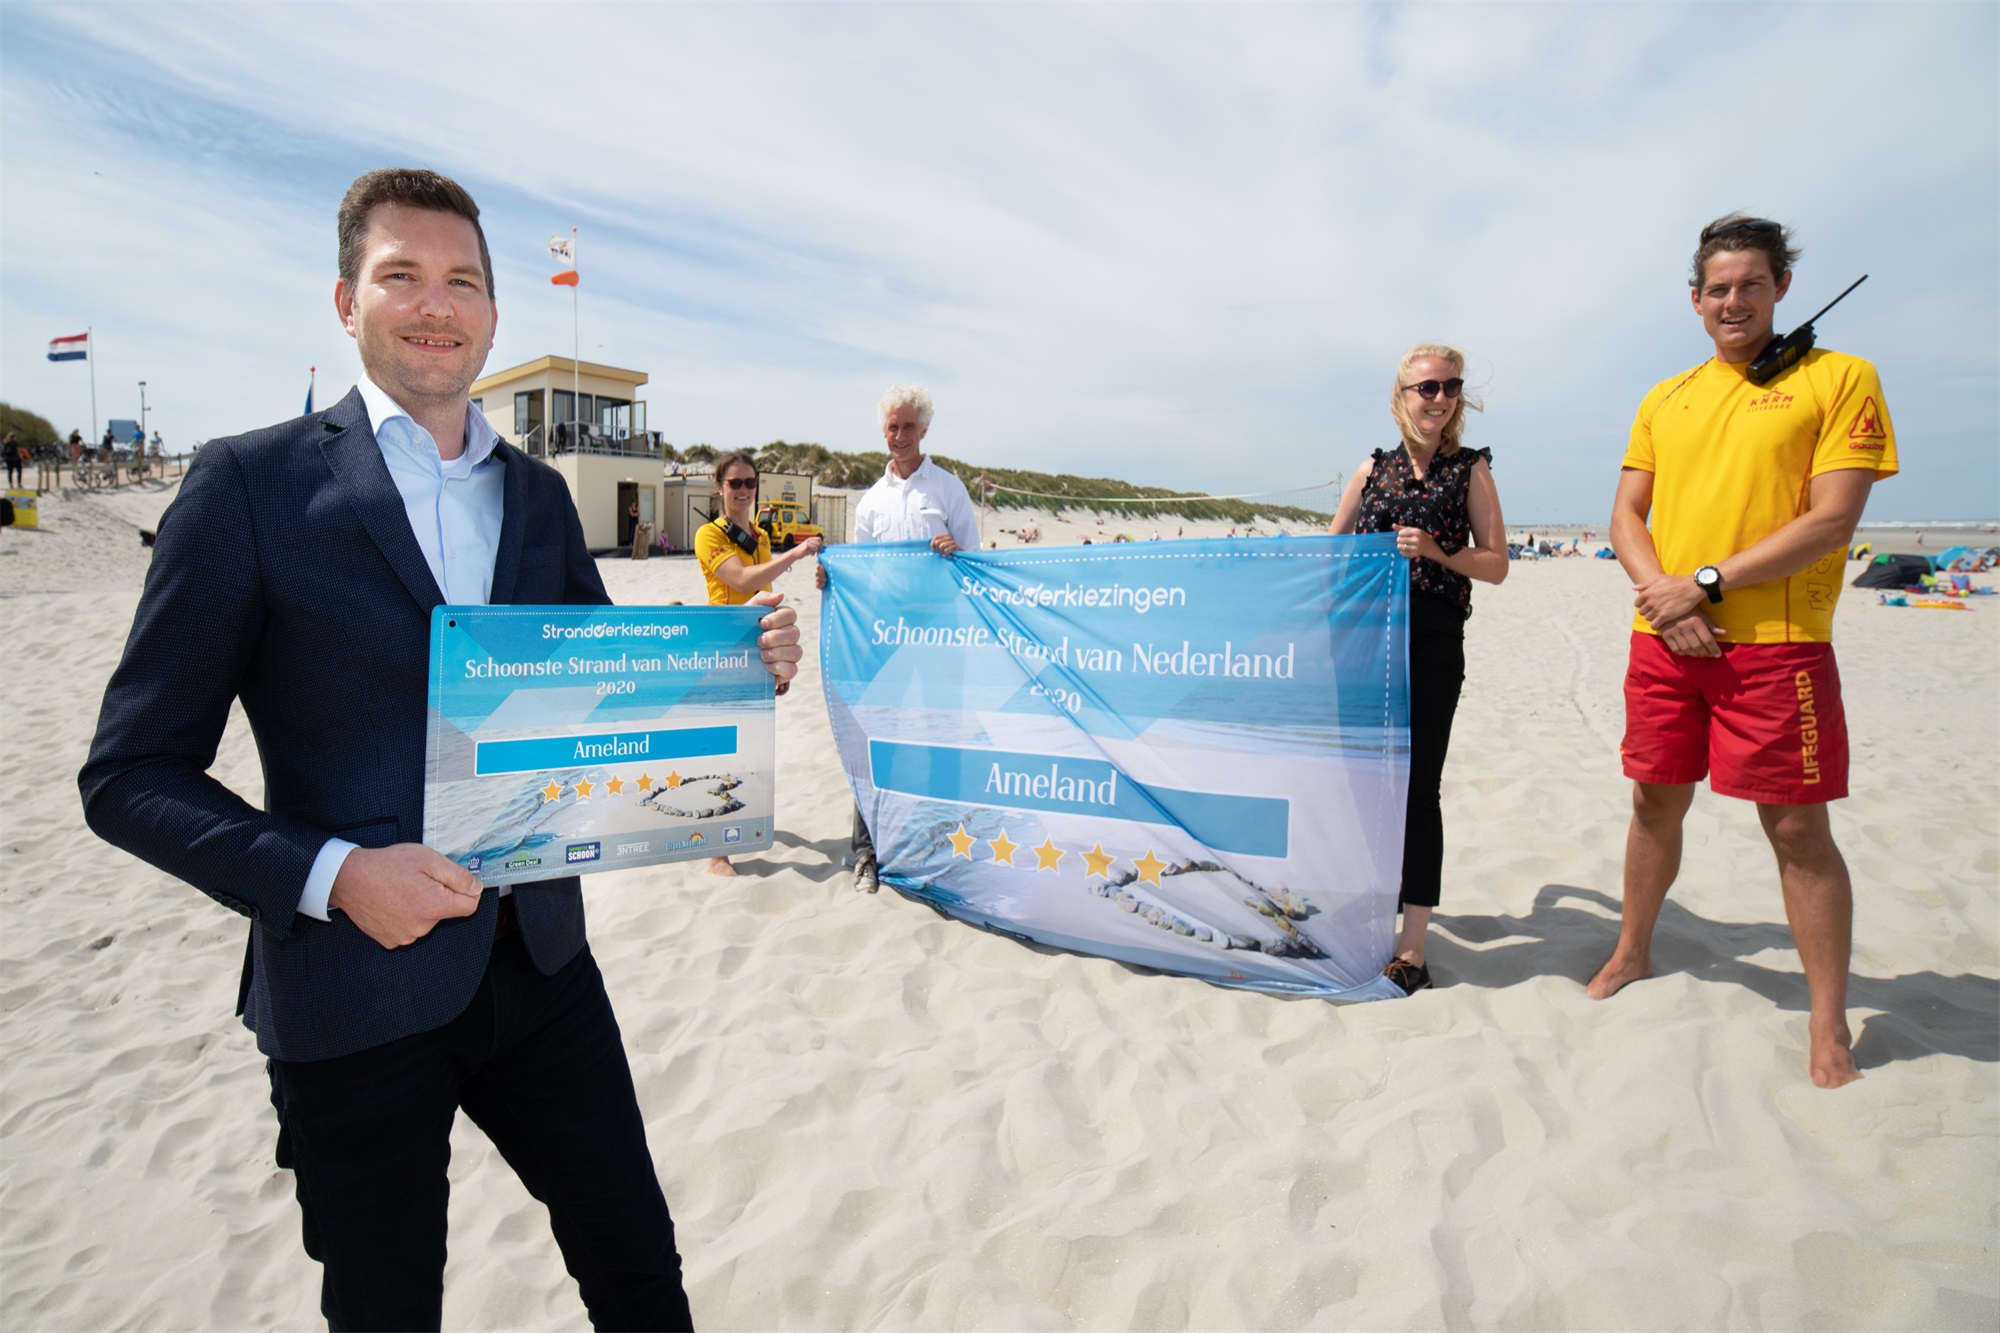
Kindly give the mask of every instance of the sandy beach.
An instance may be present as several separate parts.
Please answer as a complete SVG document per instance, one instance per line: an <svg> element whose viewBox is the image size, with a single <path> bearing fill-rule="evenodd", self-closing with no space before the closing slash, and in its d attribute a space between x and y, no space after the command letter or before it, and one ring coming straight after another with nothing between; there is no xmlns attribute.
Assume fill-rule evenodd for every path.
<svg viewBox="0 0 2000 1333"><path fill-rule="evenodd" d="M851 808L820 695L810 570L793 570L778 586L804 602L808 663L779 709L778 845L728 882L689 864L587 878L592 943L617 1006L700 1327L714 1329L1995 1328L2000 1317L2000 597L1957 611L1891 608L1850 587L1836 623L1854 751L1853 793L1831 816L1857 886L1851 1011L1863 1081L1829 1094L1806 1078L1805 988L1754 809L1702 792L1688 821L1685 866L1656 938L1658 977L1598 1004L1581 987L1614 940L1629 790L1617 767L1630 593L1616 562L1577 558L1516 565L1504 586L1476 590L1465 689L1445 781L1448 861L1429 962L1440 987L1403 1001L1344 1006L1234 992L1032 947L948 921L892 893L854 895L841 866ZM156 521L174 485L150 482L109 495L44 497L42 532L0 532L7 693L0 735L0 1016L0 1323L11 1329L315 1327L319 1270L302 1252L290 1175L276 1170L263 1060L231 1013L246 930L242 918L88 833L74 784L150 558L135 534ZM583 1329L588 1323L537 1205L463 1117L455 1133L447 1328ZM692 559L599 562L619 603L703 600ZM257 756L239 711L214 772L254 803L262 793ZM1093 516L1014 515L1050 542L1102 538ZM1228 525L1112 520L1112 533L1219 535Z"/></svg>

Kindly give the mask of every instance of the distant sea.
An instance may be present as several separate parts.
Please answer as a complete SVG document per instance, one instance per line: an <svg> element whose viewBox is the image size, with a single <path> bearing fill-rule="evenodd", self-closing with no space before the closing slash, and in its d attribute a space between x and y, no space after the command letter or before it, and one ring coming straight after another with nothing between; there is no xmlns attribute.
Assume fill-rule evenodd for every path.
<svg viewBox="0 0 2000 1333"><path fill-rule="evenodd" d="M1865 520L1856 531L1853 544L1871 543L1876 553L1933 553L1957 545L1980 547L2000 546L2000 520ZM1568 540L1587 531L1595 534L1590 546L1609 544L1607 527L1602 521L1589 524L1544 524L1509 522L1510 536L1525 531L1541 538Z"/></svg>

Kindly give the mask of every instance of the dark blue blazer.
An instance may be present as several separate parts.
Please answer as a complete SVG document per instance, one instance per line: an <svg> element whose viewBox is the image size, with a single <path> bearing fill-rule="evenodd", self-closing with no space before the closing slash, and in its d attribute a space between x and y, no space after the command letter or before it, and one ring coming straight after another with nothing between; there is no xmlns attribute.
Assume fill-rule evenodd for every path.
<svg viewBox="0 0 2000 1333"><path fill-rule="evenodd" d="M330 1058L440 1026L462 1013L481 981L495 929L497 896L489 891L475 916L442 922L412 946L385 950L339 912L326 924L295 911L310 867L330 834L371 849L423 839L429 614L442 600L355 390L327 411L203 447L161 522L150 570L122 660L107 688L92 749L79 777L87 822L100 836L197 887L252 921L239 1009L266 1054L291 1061ZM491 585L493 603L608 604L567 488L556 471L503 443L494 451L505 467L504 514ZM537 968L551 974L585 943L579 880L569 877L515 888L520 930ZM258 745L266 790L261 811L208 775L233 701L240 700Z"/></svg>

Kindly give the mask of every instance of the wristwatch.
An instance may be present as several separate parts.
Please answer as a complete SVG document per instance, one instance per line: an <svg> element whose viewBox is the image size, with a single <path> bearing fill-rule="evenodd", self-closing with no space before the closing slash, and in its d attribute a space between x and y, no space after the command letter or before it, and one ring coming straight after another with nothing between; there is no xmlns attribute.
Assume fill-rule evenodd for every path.
<svg viewBox="0 0 2000 1333"><path fill-rule="evenodd" d="M1692 577L1697 586L1704 591L1710 603L1718 603L1723 600L1722 575L1715 565L1705 565L1695 570Z"/></svg>

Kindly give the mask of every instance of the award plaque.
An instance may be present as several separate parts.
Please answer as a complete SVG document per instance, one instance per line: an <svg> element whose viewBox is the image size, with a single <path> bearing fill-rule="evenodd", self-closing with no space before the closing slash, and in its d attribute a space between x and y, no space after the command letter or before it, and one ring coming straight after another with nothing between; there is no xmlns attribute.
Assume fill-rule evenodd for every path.
<svg viewBox="0 0 2000 1333"><path fill-rule="evenodd" d="M773 836L774 683L757 650L761 607L441 606L432 617L424 842L492 885L767 849Z"/></svg>

